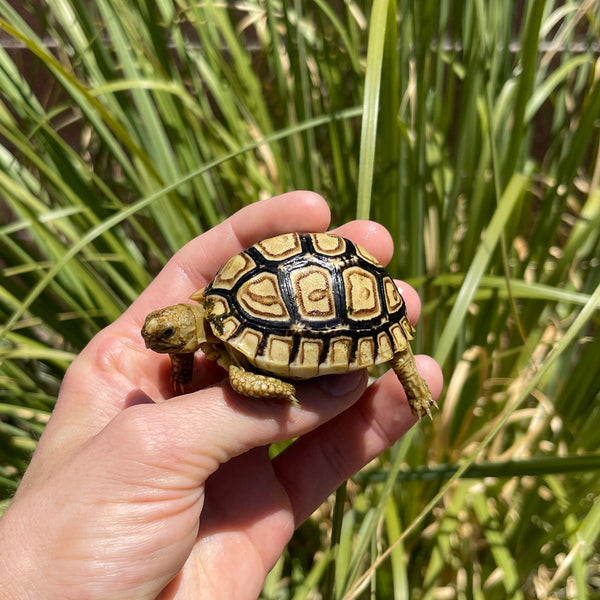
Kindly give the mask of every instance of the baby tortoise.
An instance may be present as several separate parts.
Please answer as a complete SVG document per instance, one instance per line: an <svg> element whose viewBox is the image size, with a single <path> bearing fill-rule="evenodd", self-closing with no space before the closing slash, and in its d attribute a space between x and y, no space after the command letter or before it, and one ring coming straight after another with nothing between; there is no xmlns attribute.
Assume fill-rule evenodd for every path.
<svg viewBox="0 0 600 600"><path fill-rule="evenodd" d="M228 260L209 284L190 297L198 304L179 304L154 311L147 316L142 332L147 347L159 353L169 353L172 363L171 376L174 384L181 386L191 380L194 353L199 350L227 370L232 388L242 395L258 398L283 398L297 405L294 386L289 380L301 380L332 373L342 373L389 362L403 386L413 413L420 417L431 412L435 402L426 383L418 373L409 341L414 337L414 330L408 320L404 301L391 277L368 251L356 243L331 233L289 233L264 240Z"/></svg>

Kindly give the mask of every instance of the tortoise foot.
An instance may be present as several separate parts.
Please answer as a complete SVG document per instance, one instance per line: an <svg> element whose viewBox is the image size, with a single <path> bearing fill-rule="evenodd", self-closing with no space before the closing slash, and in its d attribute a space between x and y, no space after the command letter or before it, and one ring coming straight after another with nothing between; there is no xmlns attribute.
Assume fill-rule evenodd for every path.
<svg viewBox="0 0 600 600"><path fill-rule="evenodd" d="M417 371L415 359L408 343L405 349L397 353L390 362L391 367L395 372L405 391L412 413L420 418L426 414L432 419L432 409L437 408L437 404L433 398L426 382Z"/></svg>
<svg viewBox="0 0 600 600"><path fill-rule="evenodd" d="M295 406L301 406L295 396L295 387L291 384L285 382L277 378L251 372L232 364L229 369L229 378L232 388L238 393L245 396L255 398L283 398Z"/></svg>

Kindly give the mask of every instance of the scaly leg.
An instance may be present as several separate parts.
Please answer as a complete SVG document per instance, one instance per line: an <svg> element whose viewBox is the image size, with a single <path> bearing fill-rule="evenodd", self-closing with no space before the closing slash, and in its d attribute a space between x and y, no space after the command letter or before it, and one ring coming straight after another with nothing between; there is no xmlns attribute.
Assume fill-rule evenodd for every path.
<svg viewBox="0 0 600 600"><path fill-rule="evenodd" d="M185 384L191 381L192 377L193 363L194 353L185 353L183 354L170 354L171 364L171 383L175 392L183 393Z"/></svg>
<svg viewBox="0 0 600 600"><path fill-rule="evenodd" d="M259 398L282 398L286 400L296 407L301 406L295 396L295 387L291 384L285 382L277 378L248 371L238 366L232 364L229 368L229 375L230 383L233 389L240 394L248 397Z"/></svg>
<svg viewBox="0 0 600 600"><path fill-rule="evenodd" d="M252 372L246 370L240 366L233 363L231 356L219 345L207 343L201 346L202 350L209 359L214 361L228 371L230 383L235 392L245 396L256 398L283 398L295 406L301 406L295 396L295 387L275 377Z"/></svg>
<svg viewBox="0 0 600 600"><path fill-rule="evenodd" d="M412 412L420 418L426 414L432 417L431 411L432 407L437 407L437 403L432 399L431 393L427 384L417 371L415 359L409 344L407 342L406 347L397 353L390 362L391 367L395 372L405 391Z"/></svg>

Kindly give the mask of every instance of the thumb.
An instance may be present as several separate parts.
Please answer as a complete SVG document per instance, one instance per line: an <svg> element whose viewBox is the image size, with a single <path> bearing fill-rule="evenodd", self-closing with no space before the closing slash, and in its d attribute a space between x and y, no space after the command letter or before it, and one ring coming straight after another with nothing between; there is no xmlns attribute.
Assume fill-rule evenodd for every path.
<svg viewBox="0 0 600 600"><path fill-rule="evenodd" d="M167 470L171 477L178 477L180 485L201 483L223 463L253 448L291 439L314 429L346 409L360 398L367 386L367 372L363 370L341 375L329 375L296 385L300 408L278 399L271 400L247 398L235 393L226 382L162 402L137 404L122 411L109 425L106 432L120 448L122 456L133 455L138 463Z"/></svg>

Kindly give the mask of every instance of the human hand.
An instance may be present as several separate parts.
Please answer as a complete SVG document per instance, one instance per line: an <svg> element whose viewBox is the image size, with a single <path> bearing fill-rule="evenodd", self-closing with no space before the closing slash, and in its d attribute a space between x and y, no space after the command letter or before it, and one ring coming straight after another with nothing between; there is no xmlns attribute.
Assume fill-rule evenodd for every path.
<svg viewBox="0 0 600 600"><path fill-rule="evenodd" d="M113 599L256 598L268 573L296 528L339 484L403 435L415 422L394 372L388 372L368 388L365 371L323 377L296 385L301 409L279 401L257 401L233 393L221 368L198 355L189 393L171 398L169 359L146 349L139 333L147 312L183 300L206 284L226 259L263 238L291 231L326 231L331 216L323 198L307 192L295 192L251 205L182 248L132 306L114 323L95 336L67 371L55 409L12 504L0 522L0 598ZM392 240L383 227L362 220L344 225L335 231L362 244L385 265L392 255ZM417 363L435 398L439 396L443 380L438 366L430 357L418 356ZM415 291L401 283L411 322L418 319L420 304ZM268 458L268 444L293 438L299 438L274 460Z"/></svg>

